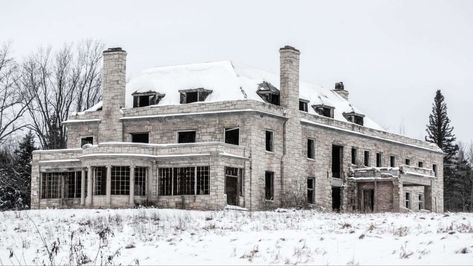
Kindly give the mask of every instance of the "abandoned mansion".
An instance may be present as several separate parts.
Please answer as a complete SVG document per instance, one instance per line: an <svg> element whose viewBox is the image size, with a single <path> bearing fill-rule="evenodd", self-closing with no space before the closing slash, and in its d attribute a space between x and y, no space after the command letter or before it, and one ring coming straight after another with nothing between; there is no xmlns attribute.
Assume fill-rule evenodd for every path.
<svg viewBox="0 0 473 266"><path fill-rule="evenodd" d="M336 83L334 88L324 88L299 80L300 51L292 47L286 46L279 50L280 62L279 75L226 61L152 68L144 71L126 82L126 52L120 48L111 48L103 52L103 100L88 110L72 114L64 124L67 130L67 148L58 150L37 150L33 155L31 195L32 208L121 208L147 205L168 208L207 209L221 209L230 204L252 210L303 206L348 212L374 212L420 210L443 211L443 152L434 144L392 133L386 131L349 102L349 94L342 82Z"/></svg>

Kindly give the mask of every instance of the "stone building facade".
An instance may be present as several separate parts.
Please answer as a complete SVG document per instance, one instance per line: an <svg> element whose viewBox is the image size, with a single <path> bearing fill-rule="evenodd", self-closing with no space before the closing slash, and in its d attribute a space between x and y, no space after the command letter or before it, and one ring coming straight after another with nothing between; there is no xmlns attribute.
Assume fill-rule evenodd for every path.
<svg viewBox="0 0 473 266"><path fill-rule="evenodd" d="M87 111L72 115L65 123L67 130L67 150L36 150L33 155L32 180L32 207L113 208L131 207L142 204L161 207L195 209L220 209L228 205L236 205L252 210L257 210L295 206L310 206L349 212L374 212L416 210L424 209L443 212L443 152L433 144L384 131L348 102L348 92L340 82L334 89L314 89L299 80L300 51L292 47L286 46L280 49L280 75L276 77L261 71L243 70L237 73L232 63L226 62L152 69L126 84L126 52L120 48L107 49L103 55L103 101Z"/></svg>

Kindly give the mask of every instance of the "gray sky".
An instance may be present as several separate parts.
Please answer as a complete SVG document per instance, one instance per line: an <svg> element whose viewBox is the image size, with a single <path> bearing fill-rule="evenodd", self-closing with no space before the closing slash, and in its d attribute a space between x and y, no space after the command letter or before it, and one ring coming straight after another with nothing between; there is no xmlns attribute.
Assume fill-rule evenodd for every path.
<svg viewBox="0 0 473 266"><path fill-rule="evenodd" d="M11 41L16 56L24 56L41 45L59 47L65 43L91 38L98 39L110 46L122 46L128 53L128 75L132 76L148 67L230 59L242 63L278 73L279 64L278 49L287 43L301 50L301 79L330 87L337 81L343 81L353 103L380 124L393 132L399 133L402 126L407 136L423 138L435 91L440 88L446 97L450 116L458 139L467 142L473 140L473 44L473 1L243 1L97 1L93 0L71 1L12 1L0 0L0 42Z"/></svg>

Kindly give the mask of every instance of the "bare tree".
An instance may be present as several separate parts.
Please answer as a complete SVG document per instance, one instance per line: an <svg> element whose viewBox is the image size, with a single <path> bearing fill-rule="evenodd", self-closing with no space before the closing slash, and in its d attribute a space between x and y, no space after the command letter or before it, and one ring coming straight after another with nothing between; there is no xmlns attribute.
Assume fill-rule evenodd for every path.
<svg viewBox="0 0 473 266"><path fill-rule="evenodd" d="M30 99L25 98L18 88L18 81L20 77L18 64L10 55L9 45L4 44L0 49L0 144L3 144L9 136L20 130L26 126L25 124L20 124L20 119L23 115L27 107L22 103L28 103Z"/></svg>
<svg viewBox="0 0 473 266"><path fill-rule="evenodd" d="M101 52L104 46L100 42L88 40L77 45L68 44L54 53L51 48L41 49L27 57L22 66L22 77L21 82L22 90L32 101L25 105L31 119L29 127L37 136L42 148L47 149L58 149L66 147L66 133L63 123L72 111L82 111L89 108L100 100L101 66Z"/></svg>

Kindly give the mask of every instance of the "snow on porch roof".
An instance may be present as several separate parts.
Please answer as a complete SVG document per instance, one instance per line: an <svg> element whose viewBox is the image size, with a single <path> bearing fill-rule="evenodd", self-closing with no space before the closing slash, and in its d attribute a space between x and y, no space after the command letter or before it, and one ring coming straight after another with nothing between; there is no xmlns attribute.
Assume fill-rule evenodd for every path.
<svg viewBox="0 0 473 266"><path fill-rule="evenodd" d="M205 63L162 67L153 68L145 70L128 82L126 90L126 107L130 109L133 105L132 93L154 91L166 95L157 105L175 105L180 104L180 99L179 90L190 89L204 88L212 91L205 101L210 102L250 99L263 102L263 100L257 93L258 85L264 81L268 82L279 89L279 75L250 67L232 64L231 60ZM334 119L347 122L343 115L344 112L350 112L363 113L352 106L348 101L329 89L305 82L300 81L300 98L309 101L309 113L316 114L311 105L322 104L334 107ZM364 121L364 126L374 129L385 130L369 118L365 116Z"/></svg>

